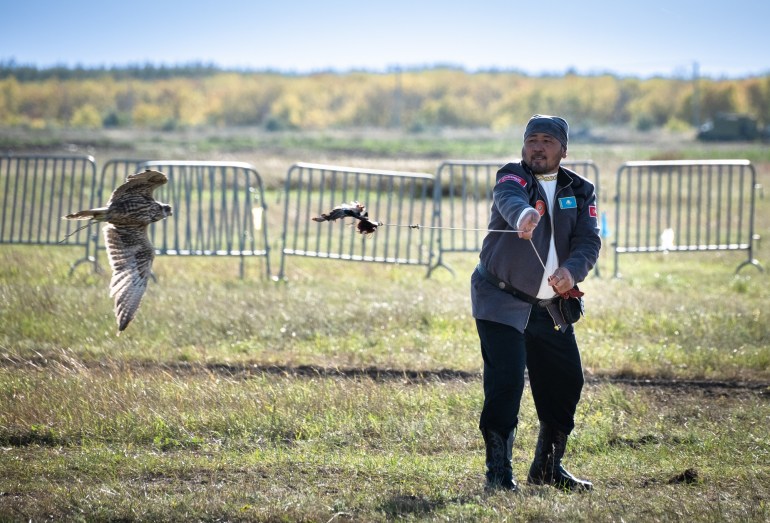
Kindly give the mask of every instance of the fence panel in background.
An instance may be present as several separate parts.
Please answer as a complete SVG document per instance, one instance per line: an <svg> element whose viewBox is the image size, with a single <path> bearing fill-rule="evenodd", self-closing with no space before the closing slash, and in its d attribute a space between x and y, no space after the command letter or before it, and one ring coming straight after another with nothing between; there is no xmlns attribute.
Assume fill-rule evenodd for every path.
<svg viewBox="0 0 770 523"><path fill-rule="evenodd" d="M116 163L102 171L101 196L106 201L114 188L125 180L124 169L136 172L149 168L163 172L168 176L169 182L155 190L154 195L156 199L172 206L174 216L150 225L149 234L157 255L182 256L240 256L240 276L244 276L244 263L246 257L264 257L266 274L270 278L269 243L266 216L266 204L262 179L251 164L239 162L189 161L149 161L132 165L131 160Z"/></svg>
<svg viewBox="0 0 770 523"><path fill-rule="evenodd" d="M704 161L670 161L626 162L617 171L614 257L615 261L614 276L619 277L619 255L630 253L741 250L747 252L747 259L737 267L736 273L744 266L750 264L762 270L753 255L756 172L748 160L708 160Z"/></svg>
<svg viewBox="0 0 770 523"><path fill-rule="evenodd" d="M0 243L17 244L82 246L85 254L72 265L73 269L81 263L88 262L94 264L94 270L98 269L96 259L91 252L92 243L89 228L77 229L85 223L78 221L62 220L63 215L100 205L96 196L96 164L92 156L64 155L59 156L7 154L0 157L0 189L2 193L2 213L0 217Z"/></svg>
<svg viewBox="0 0 770 523"><path fill-rule="evenodd" d="M429 268L428 275L436 268L440 266L452 271L443 259L443 253L452 252L479 252L488 227L493 190L497 171L506 163L491 161L471 161L449 160L441 163L437 170L434 200L434 213L431 226L436 227L437 260L435 264ZM564 161L561 165L578 173L592 181L599 193L599 172L597 167L590 159L581 161Z"/></svg>
<svg viewBox="0 0 770 523"><path fill-rule="evenodd" d="M428 228L413 228L408 225L423 224L431 217L434 176L430 174L353 168L305 163L297 163L290 167L285 181L284 198L284 216L281 263L278 278L285 278L285 260L288 255L330 259L430 266L432 239ZM365 205L371 219L383 223L374 234L366 236L357 233L353 217L333 222L316 222L311 219L329 211L336 206L351 201L357 201Z"/></svg>

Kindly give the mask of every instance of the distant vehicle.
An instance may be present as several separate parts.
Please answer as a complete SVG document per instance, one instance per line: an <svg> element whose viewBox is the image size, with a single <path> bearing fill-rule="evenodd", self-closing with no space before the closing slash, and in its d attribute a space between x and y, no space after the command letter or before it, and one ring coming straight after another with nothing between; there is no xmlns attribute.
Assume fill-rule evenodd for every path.
<svg viewBox="0 0 770 523"><path fill-rule="evenodd" d="M697 135L698 140L707 141L752 141L760 138L760 132L757 120L749 115L733 113L718 113L713 120L710 120L701 126Z"/></svg>

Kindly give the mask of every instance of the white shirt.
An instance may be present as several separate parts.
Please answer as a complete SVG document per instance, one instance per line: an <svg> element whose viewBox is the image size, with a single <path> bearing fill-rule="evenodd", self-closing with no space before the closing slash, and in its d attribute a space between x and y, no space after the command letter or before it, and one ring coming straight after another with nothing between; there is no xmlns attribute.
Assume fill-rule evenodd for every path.
<svg viewBox="0 0 770 523"><path fill-rule="evenodd" d="M549 249L547 258L545 262L545 269L536 298L547 299L555 296L556 294L551 285L548 284L548 277L552 275L559 266L559 261L556 251L553 233L553 212L548 212L551 217L551 233ZM536 177L541 188L547 199L546 204L548 210L553 209L553 204L557 181L556 182L557 172L545 175L537 175ZM519 228L523 217L529 212L525 211L520 216L516 227ZM536 209L531 210L538 212Z"/></svg>

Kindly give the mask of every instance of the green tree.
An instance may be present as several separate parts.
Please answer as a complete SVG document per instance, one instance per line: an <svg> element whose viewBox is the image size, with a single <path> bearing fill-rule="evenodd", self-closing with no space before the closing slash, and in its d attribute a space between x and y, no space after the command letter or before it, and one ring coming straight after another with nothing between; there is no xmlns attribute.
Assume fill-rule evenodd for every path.
<svg viewBox="0 0 770 523"><path fill-rule="evenodd" d="M102 127L102 119L98 110L92 104L86 104L79 107L75 110L69 123L72 127L79 128L86 128L93 129Z"/></svg>
<svg viewBox="0 0 770 523"><path fill-rule="evenodd" d="M770 76L761 79L759 78L750 80L746 87L746 93L749 113L756 116L762 126L770 125Z"/></svg>
<svg viewBox="0 0 770 523"><path fill-rule="evenodd" d="M736 112L736 91L735 87L732 83L712 82L702 83L700 98L701 114L704 119L713 118L717 113L724 112Z"/></svg>

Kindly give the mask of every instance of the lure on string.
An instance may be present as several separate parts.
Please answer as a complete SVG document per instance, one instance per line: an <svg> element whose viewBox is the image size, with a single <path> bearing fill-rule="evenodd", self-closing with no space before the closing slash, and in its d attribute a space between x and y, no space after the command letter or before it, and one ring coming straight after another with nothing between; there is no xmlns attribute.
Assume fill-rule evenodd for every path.
<svg viewBox="0 0 770 523"><path fill-rule="evenodd" d="M369 235L374 233L377 229L380 223L369 219L365 205L357 201L353 201L349 203L344 203L335 207L327 213L323 213L319 216L311 218L316 222L333 221L347 217L351 217L358 220L357 229L360 234Z"/></svg>

